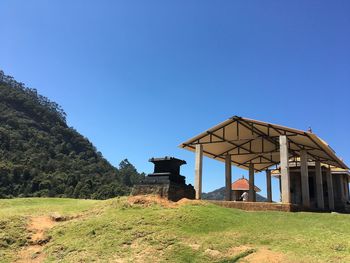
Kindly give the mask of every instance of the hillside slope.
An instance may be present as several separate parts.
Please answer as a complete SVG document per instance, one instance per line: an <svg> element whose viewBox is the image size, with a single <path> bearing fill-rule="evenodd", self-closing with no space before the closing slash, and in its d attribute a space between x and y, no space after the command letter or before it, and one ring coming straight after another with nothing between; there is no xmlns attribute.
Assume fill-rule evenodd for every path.
<svg viewBox="0 0 350 263"><path fill-rule="evenodd" d="M94 198L103 199L125 194L129 192L129 187L141 177L133 166L126 160L122 162L119 170L113 167L95 148L89 140L85 138L72 128L67 126L64 112L58 104L38 94L36 90L27 88L21 83L16 82L13 78L5 75L0 70L0 198L16 196L49 196L83 198Z"/></svg>
<svg viewBox="0 0 350 263"><path fill-rule="evenodd" d="M350 228L349 215L313 213L257 212L250 212L220 207L203 202L182 200L177 203L173 203L153 197L122 197L103 201L47 198L0 200L0 262L6 263L14 261L23 262L23 258L31 257L31 262L191 262L221 262L340 262L350 262ZM50 217L56 222L49 223ZM46 228L46 233L39 232Z"/></svg>

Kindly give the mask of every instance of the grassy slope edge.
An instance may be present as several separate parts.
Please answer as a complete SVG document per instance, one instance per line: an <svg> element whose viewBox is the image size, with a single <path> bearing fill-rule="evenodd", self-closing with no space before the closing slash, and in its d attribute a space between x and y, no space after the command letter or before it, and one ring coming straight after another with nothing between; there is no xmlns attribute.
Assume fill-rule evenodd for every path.
<svg viewBox="0 0 350 263"><path fill-rule="evenodd" d="M209 204L189 204L173 207L165 207L157 205L130 205L125 197L102 201L47 198L37 198L0 200L0 262L12 262L16 253L26 242L25 226L29 216L49 214L55 212L65 215L81 215L76 219L61 223L49 231L52 238L45 248L46 262L165 262L235 262L235 258L243 257L261 248L268 249L283 254L285 261L296 262L350 262L350 223L348 215L334 214L262 212L248 212L224 208ZM250 249L235 254L235 248L245 247Z"/></svg>

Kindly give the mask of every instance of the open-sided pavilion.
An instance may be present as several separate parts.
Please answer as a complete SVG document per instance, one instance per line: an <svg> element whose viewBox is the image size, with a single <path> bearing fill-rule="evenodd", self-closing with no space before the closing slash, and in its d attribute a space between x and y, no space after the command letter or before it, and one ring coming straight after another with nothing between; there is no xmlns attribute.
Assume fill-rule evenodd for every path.
<svg viewBox="0 0 350 263"><path fill-rule="evenodd" d="M333 184L332 181L333 177L330 168L333 167L345 170L349 169L345 163L337 156L332 148L315 134L309 131L304 131L265 122L250 119L237 116L233 116L227 120L188 140L179 146L183 148L195 152L195 182L196 198L200 200L202 189L202 169L203 155L213 159L221 161L225 163L225 185L226 189L225 200L230 202L231 198L231 183L232 179L231 168L232 165L249 170L249 202L255 202L254 179L254 173L259 172L266 171L267 193L267 200L272 203L271 178L271 170L279 169L280 173L280 181L281 199L282 203L288 204L292 204L291 192L290 161L294 158L300 158L300 181L302 201L301 206L306 208L310 208L309 176L308 165L311 161L315 163L315 181L318 209L325 209L324 200L325 195L328 199L328 209L333 211L334 207ZM324 194L324 186L327 186L327 195Z"/></svg>

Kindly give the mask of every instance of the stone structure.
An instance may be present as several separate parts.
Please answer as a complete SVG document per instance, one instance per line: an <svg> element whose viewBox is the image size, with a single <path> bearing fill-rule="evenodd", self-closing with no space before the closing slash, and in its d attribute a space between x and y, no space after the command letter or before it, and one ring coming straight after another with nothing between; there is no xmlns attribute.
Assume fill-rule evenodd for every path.
<svg viewBox="0 0 350 263"><path fill-rule="evenodd" d="M187 163L183 160L172 157L165 157L163 158L151 158L149 161L155 164L154 172L145 177L145 179L139 184L135 186L132 191L132 195L139 195L154 194L173 201L177 201L183 198L194 199L195 197L195 192L194 187L190 184L186 185L184 176L180 175L180 166Z"/></svg>

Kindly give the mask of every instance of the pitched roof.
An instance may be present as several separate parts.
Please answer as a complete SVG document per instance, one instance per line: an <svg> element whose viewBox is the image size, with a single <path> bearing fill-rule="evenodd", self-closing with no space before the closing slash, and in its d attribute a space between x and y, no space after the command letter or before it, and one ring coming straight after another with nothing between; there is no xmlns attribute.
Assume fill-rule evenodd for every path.
<svg viewBox="0 0 350 263"><path fill-rule="evenodd" d="M243 177L239 179L232 183L231 188L233 190L241 190L248 191L249 189L249 181L245 178ZM260 192L261 190L256 186L254 186L255 192Z"/></svg>
<svg viewBox="0 0 350 263"><path fill-rule="evenodd" d="M344 169L349 169L345 163L338 157L329 145L315 134L309 131L304 131L265 122L244 118L238 116L234 116L229 119L194 137L181 144L180 147L191 151L195 151L195 146L200 143L203 147L203 155L220 161L225 162L226 155L230 155L233 164L244 169L249 169L250 164L254 164L255 171L259 172L280 163L279 144L279 136L284 135L288 137L289 151L291 156L300 156L300 150L307 150L310 157L323 163Z"/></svg>

